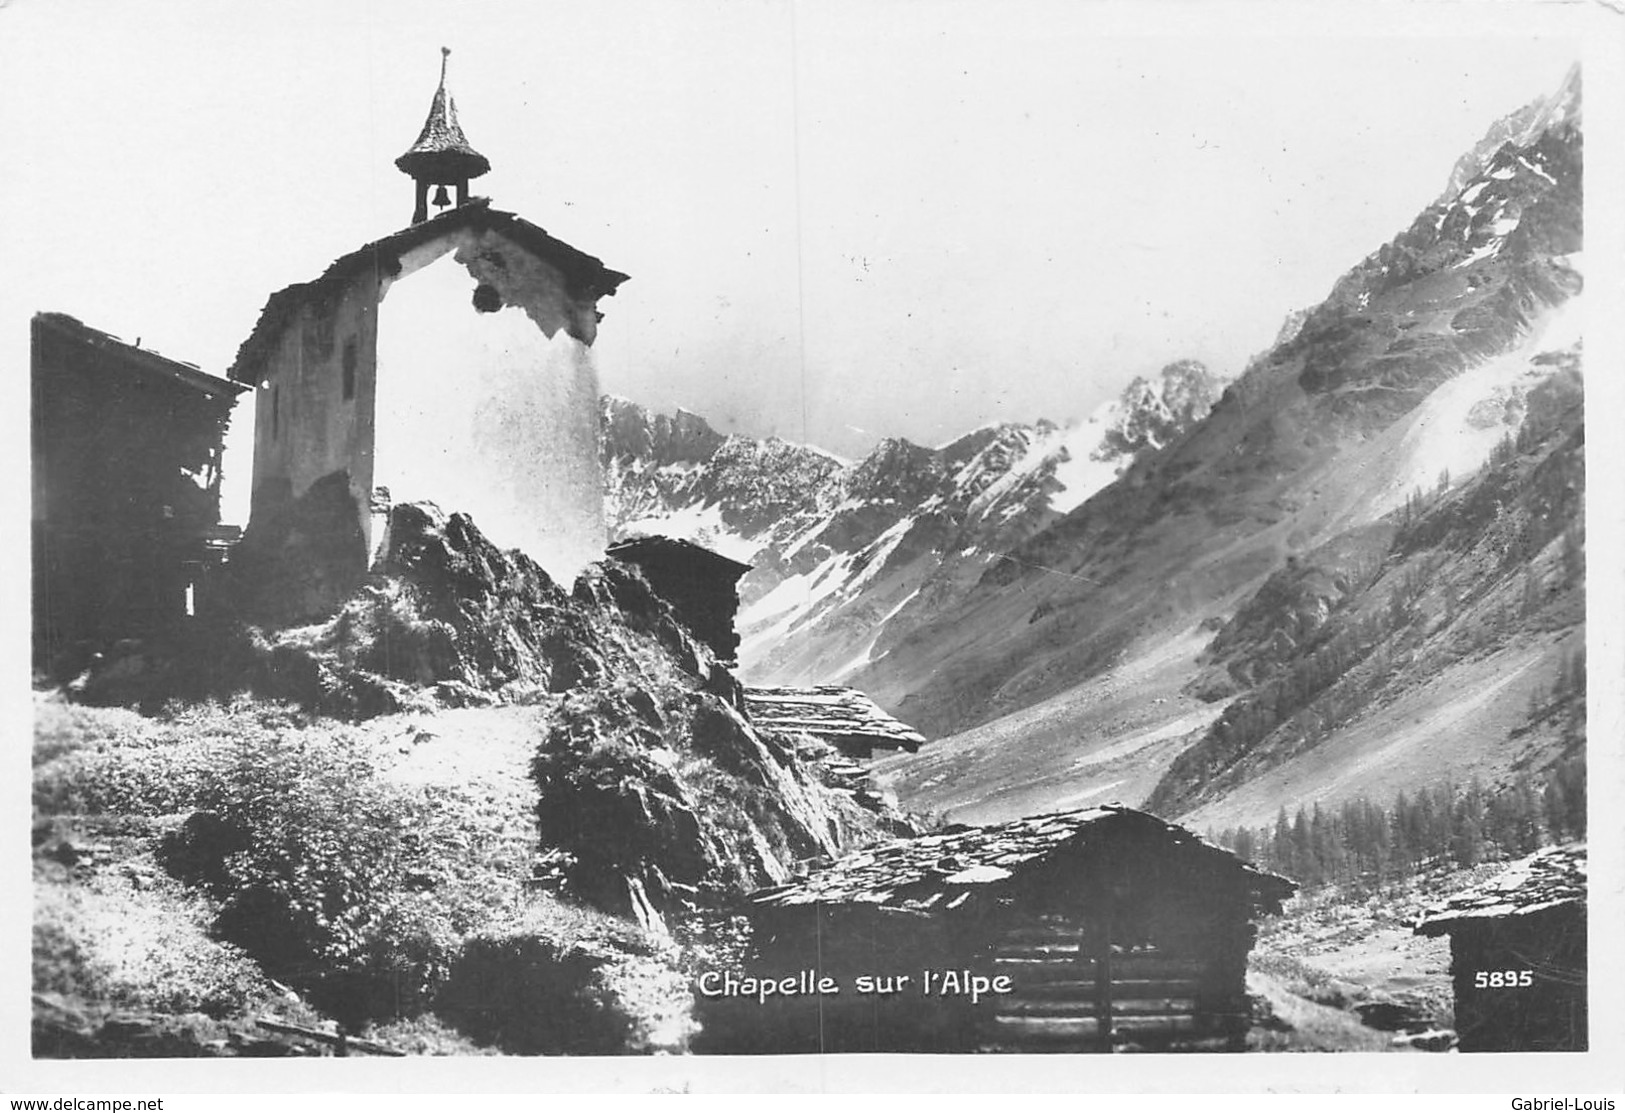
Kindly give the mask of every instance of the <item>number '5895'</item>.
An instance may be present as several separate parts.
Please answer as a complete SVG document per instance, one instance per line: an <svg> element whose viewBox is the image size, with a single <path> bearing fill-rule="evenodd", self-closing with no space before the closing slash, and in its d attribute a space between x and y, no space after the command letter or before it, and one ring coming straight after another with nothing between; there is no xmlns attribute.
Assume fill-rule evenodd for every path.
<svg viewBox="0 0 1625 1113"><path fill-rule="evenodd" d="M1495 971L1475 971L1475 988L1503 988L1532 986L1532 972L1528 970L1499 970Z"/></svg>

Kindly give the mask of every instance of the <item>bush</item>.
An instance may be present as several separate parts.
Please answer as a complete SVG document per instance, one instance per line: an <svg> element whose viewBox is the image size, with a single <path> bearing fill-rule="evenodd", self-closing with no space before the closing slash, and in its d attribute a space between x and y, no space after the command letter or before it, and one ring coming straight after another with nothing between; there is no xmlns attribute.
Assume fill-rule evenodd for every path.
<svg viewBox="0 0 1625 1113"><path fill-rule="evenodd" d="M194 812L159 844L158 859L177 877L201 888L220 904L213 929L257 960L273 976L308 991L313 1002L353 1028L371 1019L413 1014L428 1006L464 934L516 903L529 838L502 831L500 816L492 816L456 789L399 785L379 775L366 740L341 729L274 730L243 721L244 728L223 750L212 752L186 798Z"/></svg>
<svg viewBox="0 0 1625 1113"><path fill-rule="evenodd" d="M643 933L629 922L577 905L542 896L522 916L468 940L437 1003L437 1011L476 1038L516 1054L613 1054L684 1050L695 1029L688 978L676 967L676 949Z"/></svg>

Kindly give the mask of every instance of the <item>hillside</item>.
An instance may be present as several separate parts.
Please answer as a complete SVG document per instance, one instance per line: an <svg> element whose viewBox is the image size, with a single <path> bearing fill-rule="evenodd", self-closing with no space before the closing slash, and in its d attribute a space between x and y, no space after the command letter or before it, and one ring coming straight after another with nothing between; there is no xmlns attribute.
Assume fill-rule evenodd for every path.
<svg viewBox="0 0 1625 1113"><path fill-rule="evenodd" d="M467 517L405 503L393 508L387 558L340 611L308 627L244 627L222 614L178 645L134 644L111 654L63 689L37 693L33 776L35 1053L42 1056L242 1055L422 1052L600 1053L683 1049L691 1032L689 970L727 942L712 921L746 891L787 879L800 862L911 829L830 746L807 736L759 728L743 715L737 683L633 566L605 559L565 591L523 554L496 550Z"/></svg>
<svg viewBox="0 0 1625 1113"><path fill-rule="evenodd" d="M1578 748L1580 739L1550 730L1538 692L1584 645L1584 436L1577 350L1570 349L1551 362L1562 369L1528 393L1518 433L1501 441L1484 469L1461 487L1415 493L1403 509L1289 562L1221 629L1208 648L1198 690L1211 699L1241 689L1206 735L1177 759L1150 799L1151 806L1179 812L1230 798L1205 818L1241 813L1256 817L1266 800L1312 800L1419 783L1443 770L1470 770L1491 782L1506 782L1517 769L1545 769Z"/></svg>
<svg viewBox="0 0 1625 1113"><path fill-rule="evenodd" d="M1211 822L1265 821L1282 800L1328 799L1425 771L1503 779L1512 766L1544 768L1562 747L1521 741L1530 692L1549 681L1584 631L1578 572L1581 504L1581 139L1577 78L1537 110L1545 126L1481 151L1457 189L1353 269L1227 391L1204 422L993 564L961 601L852 679L929 735L950 736L917 755L886 760L879 771L906 802L978 821L1059 803L1116 796ZM1332 612L1374 615L1406 580L1453 592L1447 623L1441 594L1426 594L1383 653L1373 624L1355 641L1371 675L1325 651L1317 635ZM1275 732L1310 705L1282 705L1280 668L1333 702L1312 712L1321 718ZM1239 719L1276 716L1268 743L1227 750ZM1496 539L1509 530L1524 539L1509 548Z"/></svg>

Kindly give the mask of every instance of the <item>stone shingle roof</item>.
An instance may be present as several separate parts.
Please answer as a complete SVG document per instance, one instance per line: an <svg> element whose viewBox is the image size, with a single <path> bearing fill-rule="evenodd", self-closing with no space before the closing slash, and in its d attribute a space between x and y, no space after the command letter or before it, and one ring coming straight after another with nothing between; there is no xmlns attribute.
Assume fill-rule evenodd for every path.
<svg viewBox="0 0 1625 1113"><path fill-rule="evenodd" d="M74 343L104 352L118 359L130 369L171 379L212 398L233 398L244 391L245 387L207 373L193 363L171 359L149 349L128 343L113 335L86 325L68 314L57 312L40 312L33 318L36 329L46 330Z"/></svg>
<svg viewBox="0 0 1625 1113"><path fill-rule="evenodd" d="M613 543L605 550L608 556L633 563L652 558L687 561L712 568L735 581L751 570L751 565L734 560L703 546L687 540L659 535L641 535Z"/></svg>
<svg viewBox="0 0 1625 1113"><path fill-rule="evenodd" d="M906 749L914 753L926 740L924 736L888 714L859 690L840 686L747 688L745 694L748 715L757 723L781 730L802 732L830 740L848 736L870 740L874 745Z"/></svg>
<svg viewBox="0 0 1625 1113"><path fill-rule="evenodd" d="M452 182L479 177L490 170L489 160L472 147L458 123L455 104L446 86L446 67L450 49L442 48L442 68L440 82L432 101L430 110L418 138L411 148L395 160L396 167L416 178Z"/></svg>
<svg viewBox="0 0 1625 1113"><path fill-rule="evenodd" d="M233 382L257 382L263 361L280 336L283 328L304 304L318 302L352 276L369 269L392 276L399 273L404 252L461 228L496 231L560 271L572 296L586 298L612 295L630 276L606 267L601 261L548 234L546 230L512 213L491 209L489 199L477 198L337 258L317 279L284 288L270 296L250 336L243 343L228 373Z"/></svg>
<svg viewBox="0 0 1625 1113"><path fill-rule="evenodd" d="M1291 880L1258 870L1185 828L1137 810L1112 804L1070 812L1041 815L990 826L960 826L935 834L884 843L847 856L799 881L754 892L750 902L764 908L822 904L866 904L919 912L953 911L975 891L1018 879L1021 872L1064 849L1084 851L1110 829L1128 828L1163 844L1168 851L1205 857L1215 869L1231 870L1254 891L1256 908L1277 912L1281 901L1297 889Z"/></svg>
<svg viewBox="0 0 1625 1113"><path fill-rule="evenodd" d="M1566 905L1584 906L1586 900L1587 860L1585 843L1548 848L1516 862L1483 884L1464 891L1425 911L1414 928L1417 933L1427 936L1443 935L1463 923L1524 916Z"/></svg>

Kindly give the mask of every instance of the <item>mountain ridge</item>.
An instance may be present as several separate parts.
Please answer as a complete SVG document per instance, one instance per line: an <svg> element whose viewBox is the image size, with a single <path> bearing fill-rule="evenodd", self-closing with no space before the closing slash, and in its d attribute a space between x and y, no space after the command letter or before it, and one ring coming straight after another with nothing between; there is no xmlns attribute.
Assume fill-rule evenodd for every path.
<svg viewBox="0 0 1625 1113"><path fill-rule="evenodd" d="M863 459L849 463L813 447L718 434L696 414L655 415L624 399L605 398L603 415L606 500L612 532L618 537L653 531L678 535L754 565L741 586L742 667L750 679L764 683L835 682L848 675L975 581L989 559L1066 512L1205 413L1217 394L1218 380L1196 360L1169 363L1154 380L1139 376L1086 420L1066 428L1051 422L989 424L932 449L897 437L883 438Z"/></svg>

